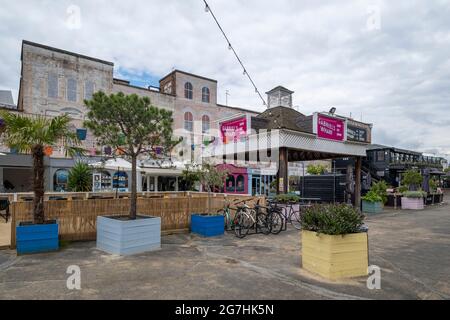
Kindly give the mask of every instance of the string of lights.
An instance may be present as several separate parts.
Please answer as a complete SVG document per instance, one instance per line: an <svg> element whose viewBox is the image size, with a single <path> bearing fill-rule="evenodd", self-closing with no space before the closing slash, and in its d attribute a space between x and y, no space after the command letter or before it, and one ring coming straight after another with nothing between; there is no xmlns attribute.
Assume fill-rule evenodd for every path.
<svg viewBox="0 0 450 320"><path fill-rule="evenodd" d="M244 65L242 61L235 50L226 34L215 16L211 9L206 0L203 0L205 4L205 12L209 12L212 16L218 27L222 33L228 44L228 49L232 51L243 69L243 74L247 76L254 88L256 93L258 94L261 99L263 103L263 105L267 105L262 95L256 86L253 80Z"/></svg>

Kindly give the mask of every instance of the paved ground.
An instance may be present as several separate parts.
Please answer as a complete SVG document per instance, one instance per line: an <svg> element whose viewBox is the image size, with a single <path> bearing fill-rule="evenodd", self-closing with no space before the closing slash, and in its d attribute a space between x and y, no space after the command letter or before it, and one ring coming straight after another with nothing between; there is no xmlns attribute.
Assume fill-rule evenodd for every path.
<svg viewBox="0 0 450 320"><path fill-rule="evenodd" d="M1 216L0 219L0 248L5 246L9 246L10 244L10 237L11 227L10 220L7 224L5 221Z"/></svg>
<svg viewBox="0 0 450 320"><path fill-rule="evenodd" d="M0 299L210 299L450 299L450 204L421 211L391 211L366 219L369 227L370 264L378 265L382 271L382 290L367 290L365 277L341 282L327 282L301 269L300 236L298 231L293 229L276 236L256 235L240 240L231 235L210 239L204 239L187 234L163 237L162 251L127 257L114 256L97 251L93 242L71 244L56 253L32 255L16 257L14 251L0 251ZM81 266L82 291L71 291L66 288L66 268L70 265Z"/></svg>

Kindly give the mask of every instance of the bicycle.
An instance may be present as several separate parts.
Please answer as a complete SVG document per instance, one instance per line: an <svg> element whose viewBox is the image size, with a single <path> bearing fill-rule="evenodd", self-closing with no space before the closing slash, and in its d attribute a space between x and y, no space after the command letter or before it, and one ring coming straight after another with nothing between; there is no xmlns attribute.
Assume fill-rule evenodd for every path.
<svg viewBox="0 0 450 320"><path fill-rule="evenodd" d="M271 233L274 234L278 234L282 231L283 225L283 217L280 208L274 207L269 204L269 207L263 206L259 204L261 200L258 200L255 206L256 214L262 219L263 214L265 218L264 222L267 226L268 230L267 234ZM261 209L265 211L265 213L262 212Z"/></svg>
<svg viewBox="0 0 450 320"><path fill-rule="evenodd" d="M259 204L254 207L256 208L250 208L246 203L247 200L243 200L244 205L239 207L237 212L235 216L235 235L239 238L244 238L249 232L249 230L254 228L258 234L258 228L264 234L270 234L271 230L269 223L268 216L260 210L258 206Z"/></svg>
<svg viewBox="0 0 450 320"><path fill-rule="evenodd" d="M295 229L300 230L301 230L301 222L302 208L308 207L312 206L308 204L303 204L295 202L289 202L284 206L279 206L278 202L272 200L268 202L273 205L273 206L281 209L281 213L283 217L286 227L284 230L287 228L287 223L290 223ZM298 205L299 209L298 210L294 209L294 205Z"/></svg>
<svg viewBox="0 0 450 320"><path fill-rule="evenodd" d="M232 216L231 211L236 211L239 209L231 207L232 202L225 199L226 203L224 207L224 208L218 210L216 214L222 214L225 218L225 229L226 231L230 231L234 230L235 223L235 219ZM238 201L240 202L232 203L235 205L240 203L243 201ZM232 200L236 202L237 199Z"/></svg>

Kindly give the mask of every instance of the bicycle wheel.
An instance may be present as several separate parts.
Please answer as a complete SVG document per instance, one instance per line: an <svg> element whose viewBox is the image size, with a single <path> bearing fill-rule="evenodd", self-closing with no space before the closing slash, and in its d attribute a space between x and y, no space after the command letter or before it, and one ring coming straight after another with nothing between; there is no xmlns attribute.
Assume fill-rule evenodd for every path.
<svg viewBox="0 0 450 320"><path fill-rule="evenodd" d="M291 223L297 230L301 230L301 212L299 211L293 211L290 216L290 221Z"/></svg>
<svg viewBox="0 0 450 320"><path fill-rule="evenodd" d="M232 223L231 218L226 212L224 209L219 209L217 212L218 215L223 215L224 217L225 232L226 231L230 231L232 227Z"/></svg>
<svg viewBox="0 0 450 320"><path fill-rule="evenodd" d="M261 232L262 233L266 235L270 234L271 230L271 224L268 218L268 217L269 216L264 213L258 213L256 216L256 221L257 227Z"/></svg>
<svg viewBox="0 0 450 320"><path fill-rule="evenodd" d="M248 234L250 227L249 222L250 218L249 218L247 213L241 210L236 213L234 220L234 229L235 235L239 238L243 238Z"/></svg>
<svg viewBox="0 0 450 320"><path fill-rule="evenodd" d="M271 227L271 233L274 234L279 234L283 228L284 220L282 213L281 213L277 210L272 210L269 214L269 219Z"/></svg>

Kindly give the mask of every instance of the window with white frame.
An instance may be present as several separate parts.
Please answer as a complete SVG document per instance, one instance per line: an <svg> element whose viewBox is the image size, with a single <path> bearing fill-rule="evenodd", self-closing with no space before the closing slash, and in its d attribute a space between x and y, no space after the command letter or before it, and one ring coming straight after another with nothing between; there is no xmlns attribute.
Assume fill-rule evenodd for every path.
<svg viewBox="0 0 450 320"><path fill-rule="evenodd" d="M203 115L202 118L202 133L208 133L210 129L210 119L208 115Z"/></svg>
<svg viewBox="0 0 450 320"><path fill-rule="evenodd" d="M77 100L77 83L75 79L73 78L68 78L67 81L67 100L69 101L76 102Z"/></svg>
<svg viewBox="0 0 450 320"><path fill-rule="evenodd" d="M48 88L48 97L51 98L58 98L58 78L57 74L53 73L49 73L48 76L48 84L47 82Z"/></svg>
<svg viewBox="0 0 450 320"><path fill-rule="evenodd" d="M190 82L186 82L185 85L185 98L188 99L192 100L193 98L193 87L191 83Z"/></svg>
<svg viewBox="0 0 450 320"><path fill-rule="evenodd" d="M202 90L202 102L209 103L210 101L210 92L209 88L205 87L203 87Z"/></svg>
<svg viewBox="0 0 450 320"><path fill-rule="evenodd" d="M91 81L86 81L85 84L85 99L87 100L91 100L93 96L94 90L94 83Z"/></svg>
<svg viewBox="0 0 450 320"><path fill-rule="evenodd" d="M193 132L193 116L191 112L186 112L184 115L184 128L186 131Z"/></svg>

